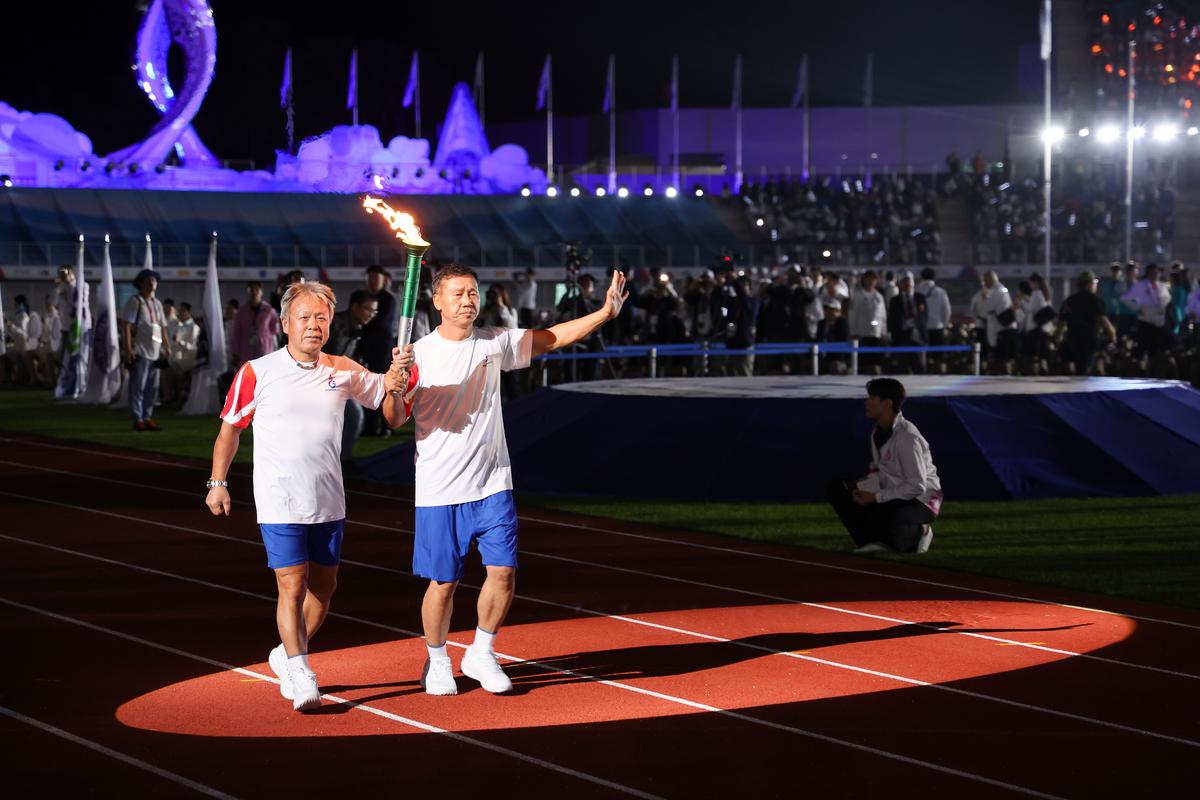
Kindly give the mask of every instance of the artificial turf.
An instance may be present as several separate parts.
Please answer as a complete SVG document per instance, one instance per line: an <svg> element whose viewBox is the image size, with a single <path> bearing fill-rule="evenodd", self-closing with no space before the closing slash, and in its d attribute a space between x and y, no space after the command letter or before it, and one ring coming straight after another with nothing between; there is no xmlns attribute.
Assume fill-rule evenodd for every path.
<svg viewBox="0 0 1200 800"><path fill-rule="evenodd" d="M1200 609L1200 494L1160 497L983 502L949 500L935 526L934 547L923 556L885 555L874 558L912 559L926 566ZM830 508L823 504L550 497L520 496L521 507L535 506L571 513L822 550L846 551L850 542ZM219 422L213 417L183 417L168 408L157 416L164 429L156 433L134 433L126 410L54 403L48 391L7 388L0 392L0 429L209 460ZM371 455L412 437L411 422L390 438L360 438L354 456ZM242 446L236 462L249 464L253 448Z"/></svg>

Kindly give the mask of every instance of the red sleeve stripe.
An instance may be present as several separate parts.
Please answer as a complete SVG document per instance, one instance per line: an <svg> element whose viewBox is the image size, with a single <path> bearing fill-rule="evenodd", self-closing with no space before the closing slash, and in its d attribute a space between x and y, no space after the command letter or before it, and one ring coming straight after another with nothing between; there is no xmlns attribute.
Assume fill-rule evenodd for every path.
<svg viewBox="0 0 1200 800"><path fill-rule="evenodd" d="M255 398L256 377L248 361L238 372L228 394L224 408L221 413L222 420L237 427L244 428L250 423L256 403Z"/></svg>
<svg viewBox="0 0 1200 800"><path fill-rule="evenodd" d="M413 393L419 381L418 366L414 363L411 368L407 385L402 394L406 418L411 416L413 405Z"/></svg>

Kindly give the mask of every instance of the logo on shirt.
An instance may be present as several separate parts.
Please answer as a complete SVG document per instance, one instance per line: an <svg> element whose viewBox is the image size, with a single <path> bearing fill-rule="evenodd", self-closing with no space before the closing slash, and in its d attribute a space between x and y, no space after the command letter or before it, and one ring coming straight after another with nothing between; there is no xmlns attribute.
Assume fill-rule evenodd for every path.
<svg viewBox="0 0 1200 800"><path fill-rule="evenodd" d="M327 383L328 391L332 391L337 389L337 383L334 377L329 378Z"/></svg>

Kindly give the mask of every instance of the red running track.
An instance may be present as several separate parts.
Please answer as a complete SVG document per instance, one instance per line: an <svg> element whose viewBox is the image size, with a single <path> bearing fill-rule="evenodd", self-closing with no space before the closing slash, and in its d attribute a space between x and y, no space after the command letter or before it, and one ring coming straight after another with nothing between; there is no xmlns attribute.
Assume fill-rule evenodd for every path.
<svg viewBox="0 0 1200 800"><path fill-rule="evenodd" d="M519 598L497 643L517 687L511 696L491 696L463 677L457 698L428 698L416 684L425 651L416 633L423 582L410 575L412 505L388 487L351 486L343 570L332 616L314 643L312 660L328 699L319 714L296 715L279 695L264 657L274 643L273 584L254 523L248 472L234 475L235 514L213 519L201 505L207 464L146 454L5 435L0 438L0 625L7 647L0 690L3 785L21 795L122 794L255 797L340 791L435 789L457 793L686 797L825 795L1106 797L1179 795L1187 791L1200 749L1199 613L857 558L531 511L522 514ZM479 566L471 564L452 626L455 649L469 641Z"/></svg>

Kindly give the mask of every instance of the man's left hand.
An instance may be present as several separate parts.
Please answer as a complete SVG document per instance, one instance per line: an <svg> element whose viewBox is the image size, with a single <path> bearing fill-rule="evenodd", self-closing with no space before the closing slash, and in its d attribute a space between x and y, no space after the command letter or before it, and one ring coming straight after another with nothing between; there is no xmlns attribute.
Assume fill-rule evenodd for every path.
<svg viewBox="0 0 1200 800"><path fill-rule="evenodd" d="M393 394L402 394L407 388L409 377L409 373L407 369L403 369L398 366L393 365L385 375L384 386L387 392Z"/></svg>
<svg viewBox="0 0 1200 800"><path fill-rule="evenodd" d="M868 505L877 502L875 493L855 489L852 494L852 498L854 502L860 505Z"/></svg>
<svg viewBox="0 0 1200 800"><path fill-rule="evenodd" d="M611 283L606 295L605 311L609 320L614 319L619 315L625 301L629 296L629 292L625 290L626 278L620 270L614 269Z"/></svg>

